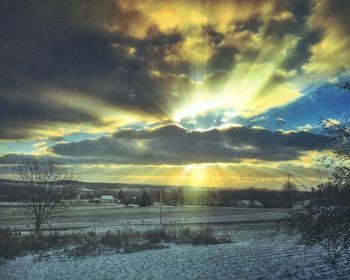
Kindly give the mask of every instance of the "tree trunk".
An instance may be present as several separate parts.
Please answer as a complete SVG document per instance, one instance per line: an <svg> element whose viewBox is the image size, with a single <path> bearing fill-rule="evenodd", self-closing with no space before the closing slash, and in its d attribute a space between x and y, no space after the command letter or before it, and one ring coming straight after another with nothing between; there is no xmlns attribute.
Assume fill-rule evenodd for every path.
<svg viewBox="0 0 350 280"><path fill-rule="evenodd" d="M38 221L36 222L35 223L35 234L38 234L36 235L40 234L40 229L41 225Z"/></svg>

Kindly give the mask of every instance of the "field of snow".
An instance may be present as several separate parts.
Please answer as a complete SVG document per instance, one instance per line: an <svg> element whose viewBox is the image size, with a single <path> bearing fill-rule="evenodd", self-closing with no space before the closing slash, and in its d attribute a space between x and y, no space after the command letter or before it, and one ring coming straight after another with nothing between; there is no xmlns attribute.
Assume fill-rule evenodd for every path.
<svg viewBox="0 0 350 280"><path fill-rule="evenodd" d="M296 245L294 240L274 230L274 225L269 223L248 224L218 225L218 230L230 231L233 243L207 246L177 245L170 245L169 249L149 250L135 253L125 254L116 253L72 259L65 256L54 256L41 261L33 262L33 256L27 256L21 257L0 266L0 279L18 280L23 279L151 279L289 279L350 279L350 266L341 262L336 270L324 260L325 252L317 248L311 249Z"/></svg>
<svg viewBox="0 0 350 280"><path fill-rule="evenodd" d="M119 208L111 206L93 206L74 207L65 217L53 216L49 221L44 227L51 229L70 229L93 228L110 227L130 225L150 225L159 224L159 207L139 208ZM163 223L167 224L180 223L188 224L195 223L225 223L263 221L271 221L281 219L287 212L283 209L261 209L253 208L249 209L232 207L180 206L175 207L163 207ZM0 208L0 227L4 228L8 227L23 231L28 230L32 225L28 218L18 215L15 208Z"/></svg>

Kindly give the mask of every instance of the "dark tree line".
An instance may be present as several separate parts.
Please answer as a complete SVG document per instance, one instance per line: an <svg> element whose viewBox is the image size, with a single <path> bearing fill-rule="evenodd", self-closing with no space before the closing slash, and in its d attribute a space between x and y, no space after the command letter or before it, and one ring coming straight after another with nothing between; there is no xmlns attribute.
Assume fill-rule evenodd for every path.
<svg viewBox="0 0 350 280"><path fill-rule="evenodd" d="M307 192L299 192L293 183L290 183L293 188L286 190L268 190L252 188L252 187L244 189L202 189L178 188L176 189L164 187L163 192L162 202L167 205L192 205L229 207L236 206L239 200L256 200L263 203L264 207L271 208L284 208L291 207L296 201L308 199L309 195ZM102 190L82 196L86 198L98 197L102 195L112 195L120 200L123 204L137 204L143 207L152 205L160 201L160 189L153 189L151 190L138 191L130 190Z"/></svg>
<svg viewBox="0 0 350 280"><path fill-rule="evenodd" d="M194 205L231 207L236 205L239 200L256 200L262 203L267 208L285 208L292 207L296 201L308 199L311 193L305 192L297 191L296 186L291 182L292 189L285 189L288 185L284 185L281 190L271 190L259 189L251 187L244 189L198 189L178 188L176 189L163 187L163 203L169 205ZM142 191L130 190L98 189L94 191L81 194L81 199L91 200L105 195L111 195L125 204L137 204L141 206L149 206L160 200L160 189L154 189ZM26 199L25 186L19 184L15 185L4 185L0 186L0 200L7 201L14 201ZM77 188L70 188L62 194L62 199L75 199L77 194Z"/></svg>

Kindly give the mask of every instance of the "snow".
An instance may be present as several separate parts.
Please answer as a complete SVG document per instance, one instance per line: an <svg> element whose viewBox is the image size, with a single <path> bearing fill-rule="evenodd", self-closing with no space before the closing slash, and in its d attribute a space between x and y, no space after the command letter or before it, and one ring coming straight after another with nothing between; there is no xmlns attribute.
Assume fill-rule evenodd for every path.
<svg viewBox="0 0 350 280"><path fill-rule="evenodd" d="M21 257L0 266L0 279L53 279L168 279L295 279L350 279L350 267L344 263L340 263L339 267L335 269L324 260L325 252L318 248L311 249L296 245L295 241L288 236L276 232L270 224L247 224L243 225L223 226L218 230L230 232L234 243L205 246L179 245L171 245L169 249L151 250L128 254L122 254L116 253L72 259L64 256L48 258L38 262L33 262L33 256L27 256Z"/></svg>
<svg viewBox="0 0 350 280"><path fill-rule="evenodd" d="M139 208L128 207L124 208L118 208L114 205L109 207L107 206L90 206L84 206L74 207L68 215L63 217L54 217L50 218L49 223L44 225L46 228L59 230L68 228L73 229L104 227L111 227L118 226L120 227L134 225L152 225L159 224L159 207ZM281 219L285 216L286 211L282 209L246 208L224 207L202 207L196 206L194 207L187 206L183 207L163 207L163 223L170 224L223 223L245 222L260 221L268 221ZM11 227L23 232L29 229L23 226L31 223L26 217L17 217L7 209L0 209L0 228Z"/></svg>

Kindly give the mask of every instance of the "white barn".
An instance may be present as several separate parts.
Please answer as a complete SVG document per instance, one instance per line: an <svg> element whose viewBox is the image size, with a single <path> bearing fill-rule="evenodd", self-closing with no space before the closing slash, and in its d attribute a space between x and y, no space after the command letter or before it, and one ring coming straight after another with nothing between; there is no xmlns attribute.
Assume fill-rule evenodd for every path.
<svg viewBox="0 0 350 280"><path fill-rule="evenodd" d="M263 208L264 206L263 204L258 201L254 200L241 200L237 202L237 207L244 208Z"/></svg>
<svg viewBox="0 0 350 280"><path fill-rule="evenodd" d="M99 200L101 204L102 203L114 203L115 200L113 196L109 195L102 195Z"/></svg>

